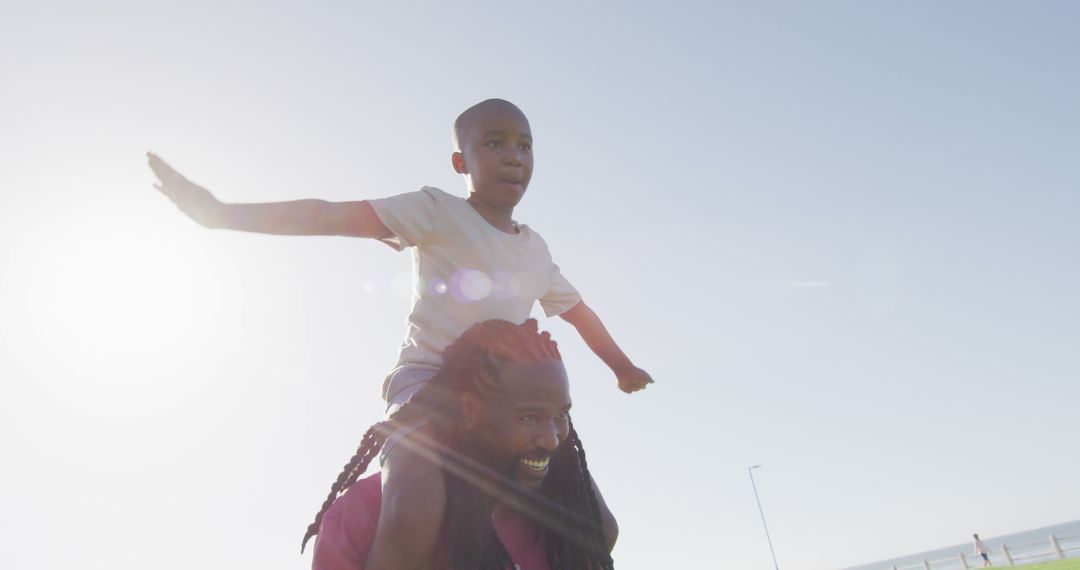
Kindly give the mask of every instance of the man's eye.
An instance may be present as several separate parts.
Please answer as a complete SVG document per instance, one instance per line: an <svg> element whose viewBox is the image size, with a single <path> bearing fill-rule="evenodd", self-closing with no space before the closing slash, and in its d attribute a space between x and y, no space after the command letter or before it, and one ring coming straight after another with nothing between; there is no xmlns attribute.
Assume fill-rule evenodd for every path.
<svg viewBox="0 0 1080 570"><path fill-rule="evenodd" d="M524 143L518 146L524 151L527 152L531 152L532 148L532 144Z"/></svg>
<svg viewBox="0 0 1080 570"><path fill-rule="evenodd" d="M529 423L534 423L538 421L538 416L530 414L526 414L528 415L524 415L520 418L522 422Z"/></svg>
<svg viewBox="0 0 1080 570"><path fill-rule="evenodd" d="M490 141L486 143L487 146L491 148L499 148L502 146L502 142L497 140L495 141Z"/></svg>
<svg viewBox="0 0 1080 570"><path fill-rule="evenodd" d="M558 419L563 420L569 419L569 411L565 411L560 414L559 413Z"/></svg>

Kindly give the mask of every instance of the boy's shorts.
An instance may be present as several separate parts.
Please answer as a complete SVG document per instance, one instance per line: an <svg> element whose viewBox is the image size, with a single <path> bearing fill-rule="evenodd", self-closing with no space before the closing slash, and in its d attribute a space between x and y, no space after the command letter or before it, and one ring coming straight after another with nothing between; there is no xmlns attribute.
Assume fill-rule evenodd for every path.
<svg viewBox="0 0 1080 570"><path fill-rule="evenodd" d="M385 382L387 396L386 420L407 402L437 373L438 369L433 368L404 366L396 369L390 373ZM396 425L394 429L385 441L380 451L379 458L380 465L384 463L387 456L392 448L410 433L422 427L428 423L426 417L409 423Z"/></svg>
<svg viewBox="0 0 1080 570"><path fill-rule="evenodd" d="M385 417L388 418L417 392L438 372L438 368L405 365L394 369L384 381L383 395L387 403Z"/></svg>

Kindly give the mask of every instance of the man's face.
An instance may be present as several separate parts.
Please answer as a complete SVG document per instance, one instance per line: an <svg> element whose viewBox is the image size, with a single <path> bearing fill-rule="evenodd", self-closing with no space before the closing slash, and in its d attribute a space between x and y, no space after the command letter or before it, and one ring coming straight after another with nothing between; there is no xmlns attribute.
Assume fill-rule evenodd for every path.
<svg viewBox="0 0 1080 570"><path fill-rule="evenodd" d="M474 432L495 455L512 462L513 477L520 483L530 489L537 489L548 473L552 456L569 433L569 412L571 405L566 371L561 362L511 363L502 370L500 390L477 405Z"/></svg>
<svg viewBox="0 0 1080 570"><path fill-rule="evenodd" d="M533 167L532 138L528 121L517 108L507 104L495 102L481 107L474 112L467 122L459 140L460 151L455 153L452 159L455 170L465 175L469 184L470 197L493 209L513 208L521 199L531 179Z"/></svg>

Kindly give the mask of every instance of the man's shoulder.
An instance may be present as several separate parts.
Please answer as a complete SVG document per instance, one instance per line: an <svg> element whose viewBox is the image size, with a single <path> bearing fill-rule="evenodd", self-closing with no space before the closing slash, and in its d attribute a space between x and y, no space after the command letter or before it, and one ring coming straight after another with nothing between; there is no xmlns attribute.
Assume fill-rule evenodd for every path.
<svg viewBox="0 0 1080 570"><path fill-rule="evenodd" d="M381 505L381 473L377 472L357 481L338 497L334 504L340 511L354 514L359 513L362 518L370 518L377 521L377 516L373 518L369 516L372 512L378 513Z"/></svg>
<svg viewBox="0 0 1080 570"><path fill-rule="evenodd" d="M334 501L324 514L321 522L313 556L313 568L324 570L340 570L361 568L368 554L378 526L378 519L381 503L381 478L377 473L356 482Z"/></svg>

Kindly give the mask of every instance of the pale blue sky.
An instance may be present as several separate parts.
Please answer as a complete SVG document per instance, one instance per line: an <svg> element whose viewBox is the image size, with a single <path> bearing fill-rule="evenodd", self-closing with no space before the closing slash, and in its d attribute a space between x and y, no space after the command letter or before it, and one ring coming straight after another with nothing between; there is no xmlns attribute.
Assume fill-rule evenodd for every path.
<svg viewBox="0 0 1080 570"><path fill-rule="evenodd" d="M510 98L529 115L536 138L537 172L516 217L543 232L557 260L634 360L658 380L640 396L619 394L609 373L562 321L541 320L560 342L571 376L576 418L595 475L622 525L615 561L624 570L689 567L768 568L772 565L745 469L753 463L781 569L833 569L961 542L973 532L991 536L1080 518L1075 440L1080 369L1080 226L1080 49L1075 2L982 2L654 3L444 3L130 2L5 4L0 19L0 400L2 568L303 568L311 561L296 554L303 531L366 427L380 417L379 385L403 333L410 257L361 240L269 237L203 230L183 218L153 190L142 153L152 149L228 201L373 198L433 185L462 194L464 185L449 167L450 123L462 109L486 97Z"/></svg>

